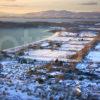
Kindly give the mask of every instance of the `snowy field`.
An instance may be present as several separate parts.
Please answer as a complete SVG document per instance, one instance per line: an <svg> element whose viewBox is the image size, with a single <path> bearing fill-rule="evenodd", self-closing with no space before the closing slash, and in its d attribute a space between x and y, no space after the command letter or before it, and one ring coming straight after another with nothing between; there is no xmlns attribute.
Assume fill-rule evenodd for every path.
<svg viewBox="0 0 100 100"><path fill-rule="evenodd" d="M100 62L100 51L92 51L88 54L87 59L88 59L94 62Z"/></svg>
<svg viewBox="0 0 100 100"><path fill-rule="evenodd" d="M82 34L62 32L63 36L61 35L52 37L52 40L48 39L48 40L41 41L36 45L26 50L20 55L13 55L13 57L5 57L7 58L1 60L0 63L0 100L100 100L100 62L100 47L99 49L100 44L97 44L94 49L88 53L83 61L76 66L77 70L75 72L70 70L70 63L64 61L60 62L58 60L64 59L68 59L67 57L75 54L82 49L83 49L86 44L91 42L95 36L95 34L85 33L82 32ZM62 41L60 39L63 37Z"/></svg>
<svg viewBox="0 0 100 100"><path fill-rule="evenodd" d="M83 71L84 71L98 75L100 78L100 48L99 50L100 43L98 43L93 50L90 51L83 61L83 62L78 64L77 67L79 69Z"/></svg>
<svg viewBox="0 0 100 100"><path fill-rule="evenodd" d="M54 35L49 38L46 39L48 40L40 41L38 44L38 48L40 49L30 49L23 53L26 54L22 56L22 58L35 60L46 61L44 60L49 61L53 61L57 59L63 61L64 59L64 61L68 59L73 55L74 55L79 51L83 49L85 45L89 43L93 40L96 35L93 33L87 32L75 33L71 33L63 31L61 32L54 33L56 34Z"/></svg>
<svg viewBox="0 0 100 100"><path fill-rule="evenodd" d="M98 43L98 45L94 48L100 51L100 43Z"/></svg>

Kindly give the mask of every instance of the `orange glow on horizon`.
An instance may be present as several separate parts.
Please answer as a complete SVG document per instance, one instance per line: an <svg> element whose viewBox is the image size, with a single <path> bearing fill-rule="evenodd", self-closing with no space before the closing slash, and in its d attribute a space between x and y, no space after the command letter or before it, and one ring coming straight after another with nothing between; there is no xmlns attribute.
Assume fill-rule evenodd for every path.
<svg viewBox="0 0 100 100"><path fill-rule="evenodd" d="M93 0L95 1L91 0L0 0L0 12L11 13L19 14L31 12L36 12L50 10L62 10L75 11L79 11L83 12L88 11L92 12L90 11L100 12L100 0Z"/></svg>

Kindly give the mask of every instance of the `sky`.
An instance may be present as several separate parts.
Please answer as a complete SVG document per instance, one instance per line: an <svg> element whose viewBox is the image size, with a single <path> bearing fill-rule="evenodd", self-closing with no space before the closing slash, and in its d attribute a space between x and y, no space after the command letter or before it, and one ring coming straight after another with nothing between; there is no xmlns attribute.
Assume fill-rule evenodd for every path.
<svg viewBox="0 0 100 100"><path fill-rule="evenodd" d="M100 0L0 0L0 14L1 12L10 13L21 14L23 13L36 12L50 10L65 10L69 11L82 12L100 12Z"/></svg>

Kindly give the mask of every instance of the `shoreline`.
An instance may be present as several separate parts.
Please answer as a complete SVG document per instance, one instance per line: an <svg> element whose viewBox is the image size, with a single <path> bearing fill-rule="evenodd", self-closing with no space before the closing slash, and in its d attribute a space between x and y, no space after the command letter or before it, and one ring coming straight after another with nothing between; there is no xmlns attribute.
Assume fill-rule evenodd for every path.
<svg viewBox="0 0 100 100"><path fill-rule="evenodd" d="M28 48L28 46L36 44L43 41L47 40L52 37L56 35L58 35L56 31L53 35L43 39L35 41L31 43L24 44L19 46L13 47L15 48L10 48L2 50L0 51L7 52L13 52L11 51L17 52L21 50L22 49ZM58 32L59 32L59 31L58 30Z"/></svg>
<svg viewBox="0 0 100 100"><path fill-rule="evenodd" d="M56 61L56 59L58 59L59 61L63 61L68 63L69 62L70 64L72 62L74 63L74 67L78 62L82 61L82 60L88 52L94 45L98 41L98 37L99 35L93 35L91 34L92 36L87 36L87 35L85 37L83 36L81 37L82 32L79 36L82 40L81 42L83 41L84 43L81 44L78 44L84 47L81 47L81 49L75 51L71 51L70 49L68 51L67 48L72 48L73 49L73 47L71 47L70 46L68 47L68 40L73 41L73 43L72 44L69 43L70 45L76 46L76 47L74 47L74 50L75 50L75 48L77 48L77 46L76 45L77 43L76 44L74 43L76 41L76 42L80 42L80 39L78 38L78 40L77 39L75 39L75 36L77 38L77 35L74 35L79 33L70 33L70 34L67 32L63 30L62 31L55 32L55 34L53 34L52 36L49 36L50 37L44 38L45 39L39 40L40 41L33 42L28 44L22 45L22 46L18 46L14 48L9 48L9 49L6 49L2 51L5 52L9 54L11 53L11 54L19 54L22 53L23 51L27 51L28 50L28 54L30 49L38 45L38 44L41 44L42 42L47 42L48 43L48 41L57 41L63 45L65 44L67 45L67 48L66 48L66 46L65 47L61 47L62 48L62 50L58 49L57 50L55 49L52 51L52 49L50 48L49 49L45 49L45 47L44 47L44 51L43 51L43 49L37 48L36 50L33 50L35 52L31 54L35 54L36 51L36 54L38 54L38 51L41 52L41 54L44 52L45 55L45 52L50 52L51 54L53 54L51 58L50 57L46 57L52 59L50 61L52 61L53 58L53 61ZM59 51L61 54L62 52L65 53L65 55L62 54L65 57L65 55L67 55L66 58L53 57L54 55L57 54L58 51L58 54L59 54ZM25 59L30 59L31 58L31 60L34 60L35 58L34 57L32 58L30 54L28 55L28 57L26 57ZM39 55L36 55L38 61L41 57L40 53ZM92 40L90 39L88 41L83 38L88 38L89 37L89 38L92 38ZM61 36L61 34L67 34L68 35L68 37L67 36L63 36L63 35ZM66 38L68 38L68 40L66 41ZM63 49L66 49L66 51L64 50ZM42 57L45 57L42 55ZM21 57L24 58L24 56ZM53 38L54 40L51 39ZM87 41L86 43L84 42ZM85 33L83 33L85 35ZM70 37L69 39L68 37ZM80 47L78 47L79 49ZM58 39L58 40L55 40ZM70 36L70 35L72 35ZM61 39L61 38L63 38ZM72 53L74 53L72 54ZM57 58L55 59L55 58ZM69 34L69 35L68 34ZM67 44L66 43L67 43ZM40 51L39 50L40 50ZM51 51L50 51L51 50ZM52 51L52 52L51 51ZM69 53L68 53L69 52ZM54 53L54 54L53 54ZM40 55L40 56L39 56ZM37 56L38 56L38 57ZM40 58L39 57L40 57ZM42 60L42 59L41 59ZM55 59L55 60L54 59Z"/></svg>
<svg viewBox="0 0 100 100"><path fill-rule="evenodd" d="M54 58L51 57L50 59L52 58L52 59L55 59L54 61L56 61L56 59L59 59L59 61L64 61L64 62L73 62L75 66L78 62L82 61L82 60L84 57L88 52L94 45L97 42L97 38L99 35L96 35L92 37L89 37L92 38L93 40L89 40L88 43L85 43L85 44L80 44L80 45L83 45L84 47L82 47L81 49L74 52L76 54L71 54L71 51L70 50L66 50L67 51L61 50L61 52L66 52L67 58L59 58L59 57L54 57ZM65 32L65 31L62 31L62 32L60 31L60 32L55 32L55 34L52 35L52 36L49 36L50 37L44 38L45 39L39 40L40 41L32 42L33 43L26 44L21 46L18 46L14 48L9 48L9 49L3 50L4 52L7 52L7 53L18 53L30 49L30 47L33 47L34 45L38 45L39 43L41 43L41 42L46 42L46 41L51 40L52 41L52 38L56 39L55 38L61 39L61 40L59 40L60 43L62 43L61 41L64 41L66 43L67 41L66 42L63 36L59 37L59 35L61 35L62 33L65 34L65 33L63 33L63 32ZM38 54L38 53L37 53L38 51L40 52L43 53L43 52L50 52L51 53L51 51L48 51L48 49L44 49L44 51L42 51L42 49L39 48L35 50L36 51L36 53ZM29 57L27 58L27 57L25 59L28 59L29 58L30 59L30 58L33 59L35 57L31 58L31 55L30 54L28 55ZM52 51L52 53L54 52L55 55L55 52L58 52L58 51L60 52L60 50L56 51L56 49L54 49L54 51ZM73 39L73 36L74 38L77 36L75 35L75 37L74 37L73 34L71 38L72 38L72 40L71 41L74 41L75 39ZM62 37L64 40L61 39ZM85 37L82 37L82 38L85 38ZM39 57L40 54L39 55L37 55ZM22 56L22 59L24 56ZM68 37L66 37L67 39ZM75 45L74 43L73 45ZM51 48L50 50L52 50ZM67 52L69 52L69 54ZM32 54L34 54L33 52ZM79 40L77 41L78 42ZM86 40L83 40L86 41ZM60 33L61 32L61 34ZM70 35L69 36L70 37ZM63 43L63 44L65 44ZM67 48L69 48L67 47ZM28 52L29 53L29 51ZM39 59L37 58L37 59ZM55 59L55 58L57 58ZM68 34L68 33L67 34ZM74 33L73 33L74 34ZM82 33L81 33L82 34ZM80 37L81 38L81 37ZM74 48L75 49L75 48ZM40 51L39 50L40 50ZM52 55L53 56L53 55ZM64 55L63 55L64 56ZM41 57L41 56L40 56ZM43 56L42 57L43 57ZM48 57L47 57L48 58ZM52 61L52 60L51 61Z"/></svg>

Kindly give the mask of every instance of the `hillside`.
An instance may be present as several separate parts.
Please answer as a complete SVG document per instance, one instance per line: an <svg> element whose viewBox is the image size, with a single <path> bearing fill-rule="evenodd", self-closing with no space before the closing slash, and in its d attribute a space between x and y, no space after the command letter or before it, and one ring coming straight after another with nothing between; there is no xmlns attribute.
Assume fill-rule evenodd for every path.
<svg viewBox="0 0 100 100"><path fill-rule="evenodd" d="M47 11L36 12L21 14L16 14L2 13L1 11L0 16L2 18L20 18L18 17L23 18L71 18L69 19L74 18L84 18L84 19L88 18L95 19L93 18L98 19L100 18L100 12L72 12L64 10L57 11L55 10L49 10Z"/></svg>
<svg viewBox="0 0 100 100"><path fill-rule="evenodd" d="M72 12L64 10L58 11L54 10L51 10L47 11L37 12L24 14L23 17L24 17L35 18L33 17L38 18L100 18L100 12Z"/></svg>

